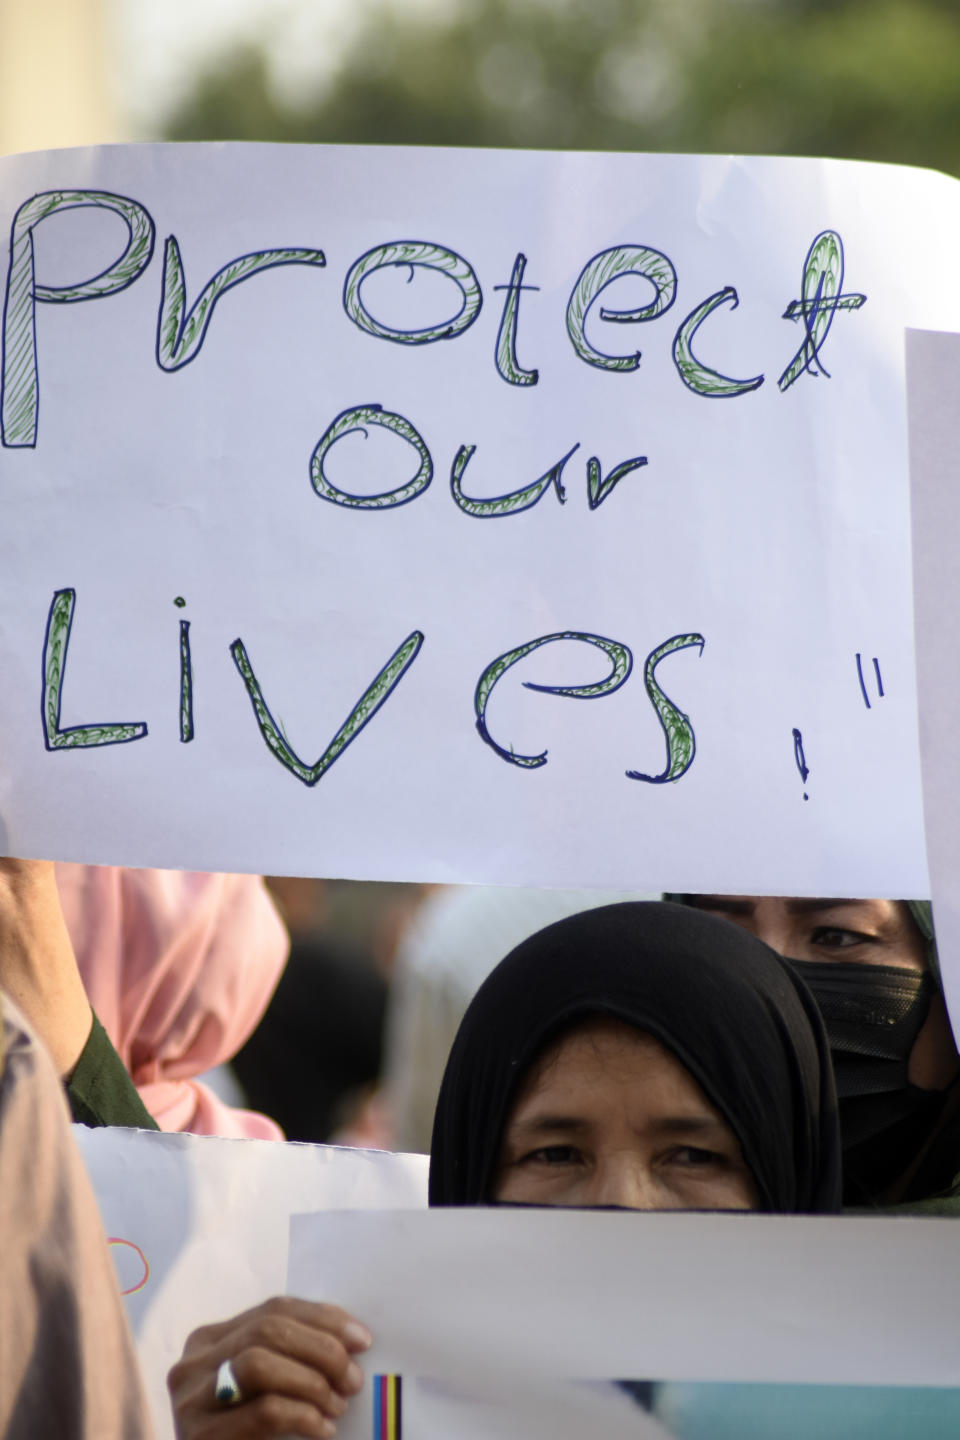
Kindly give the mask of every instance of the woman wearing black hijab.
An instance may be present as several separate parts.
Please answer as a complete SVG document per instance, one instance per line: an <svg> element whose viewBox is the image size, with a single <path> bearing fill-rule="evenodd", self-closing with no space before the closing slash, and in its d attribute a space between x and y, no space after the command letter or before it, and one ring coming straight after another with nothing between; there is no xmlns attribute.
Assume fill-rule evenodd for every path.
<svg viewBox="0 0 960 1440"><path fill-rule="evenodd" d="M746 932L694 910L663 903L629 903L597 909L558 922L519 945L484 982L467 1011L451 1052L436 1112L430 1170L430 1205L464 1205L503 1202L626 1204L631 1208L730 1208L832 1214L840 1205L840 1142L831 1066L823 1024L803 981L772 950ZM221 1412L217 1440L279 1432L255 1424L261 1409L282 1434L327 1435L363 1381L355 1356L371 1342L362 1325L338 1308L285 1298L193 1334L169 1381L181 1440L209 1433L218 1372L230 1407Z"/></svg>
<svg viewBox="0 0 960 1440"><path fill-rule="evenodd" d="M840 1175L838 1127L830 1061L823 1026L810 995L795 973L761 941L699 912L664 903L636 902L603 907L564 919L522 942L487 978L467 1010L453 1046L438 1101L431 1145L430 1205L478 1204L497 1199L493 1187L505 1122L523 1077L556 1035L591 1017L608 1016L653 1037L677 1059L732 1128L757 1187L757 1210L824 1213L839 1208Z"/></svg>

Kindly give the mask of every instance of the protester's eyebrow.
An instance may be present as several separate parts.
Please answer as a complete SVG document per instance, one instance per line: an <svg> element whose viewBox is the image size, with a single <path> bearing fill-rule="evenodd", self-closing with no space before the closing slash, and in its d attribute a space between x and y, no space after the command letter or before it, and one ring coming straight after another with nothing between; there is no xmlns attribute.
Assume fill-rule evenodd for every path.
<svg viewBox="0 0 960 1440"><path fill-rule="evenodd" d="M649 1128L657 1132L664 1132L696 1135L729 1133L729 1126L721 1118L709 1115L683 1115L658 1117L649 1122Z"/></svg>
<svg viewBox="0 0 960 1440"><path fill-rule="evenodd" d="M716 895L700 895L693 897L694 908L722 911L726 913L749 916L753 913L756 901L754 897L749 899ZM791 914L804 914L836 908L864 904L862 900L851 898L821 897L785 897L786 907Z"/></svg>
<svg viewBox="0 0 960 1440"><path fill-rule="evenodd" d="M693 898L693 907L708 910L720 910L729 913L749 916L754 910L754 901L732 897L713 895L698 895Z"/></svg>
<svg viewBox="0 0 960 1440"><path fill-rule="evenodd" d="M591 1127L591 1122L581 1117L547 1113L519 1119L509 1126L508 1138L521 1139L533 1134L568 1133L581 1133ZM730 1127L720 1118L709 1114L697 1115L684 1114L676 1116L659 1116L647 1121L648 1128L658 1133L664 1132L702 1135L708 1132L726 1133Z"/></svg>
<svg viewBox="0 0 960 1440"><path fill-rule="evenodd" d="M855 899L843 898L796 898L787 900L787 908L791 913L802 914L860 904L864 902Z"/></svg>
<svg viewBox="0 0 960 1440"><path fill-rule="evenodd" d="M534 1133L544 1133L582 1131L587 1128L589 1122L582 1118L547 1113L549 1114L536 1114L515 1121L509 1125L507 1134L512 1137L521 1137Z"/></svg>

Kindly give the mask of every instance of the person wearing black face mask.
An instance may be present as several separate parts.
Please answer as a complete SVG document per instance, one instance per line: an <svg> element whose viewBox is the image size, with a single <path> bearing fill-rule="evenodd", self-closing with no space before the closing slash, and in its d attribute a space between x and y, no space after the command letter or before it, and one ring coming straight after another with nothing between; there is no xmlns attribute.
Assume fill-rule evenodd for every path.
<svg viewBox="0 0 960 1440"><path fill-rule="evenodd" d="M750 930L792 961L815 996L827 1027L838 1090L844 1157L844 1204L850 1207L897 1207L915 1213L960 1214L960 1061L943 1000L929 901L804 899L784 897L692 896L673 897L720 915Z"/></svg>

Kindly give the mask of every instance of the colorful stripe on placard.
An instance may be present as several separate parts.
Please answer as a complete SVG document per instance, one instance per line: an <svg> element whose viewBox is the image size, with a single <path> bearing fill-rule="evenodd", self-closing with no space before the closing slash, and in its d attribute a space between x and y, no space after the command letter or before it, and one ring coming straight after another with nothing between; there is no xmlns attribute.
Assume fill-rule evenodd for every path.
<svg viewBox="0 0 960 1440"><path fill-rule="evenodd" d="M373 1381L374 1420L373 1425L373 1440L402 1440L402 1377L398 1375L375 1375Z"/></svg>

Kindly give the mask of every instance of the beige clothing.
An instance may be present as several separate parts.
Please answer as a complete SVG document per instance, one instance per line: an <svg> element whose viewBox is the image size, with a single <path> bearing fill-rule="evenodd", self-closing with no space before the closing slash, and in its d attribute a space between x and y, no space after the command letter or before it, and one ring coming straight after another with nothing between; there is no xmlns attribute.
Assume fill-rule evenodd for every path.
<svg viewBox="0 0 960 1440"><path fill-rule="evenodd" d="M12 1001L2 995L3 1039L0 1078L0 1435L13 1440L147 1440L153 1433L141 1385L135 1352L92 1190L69 1129L69 1116L61 1086L51 1062Z"/></svg>

